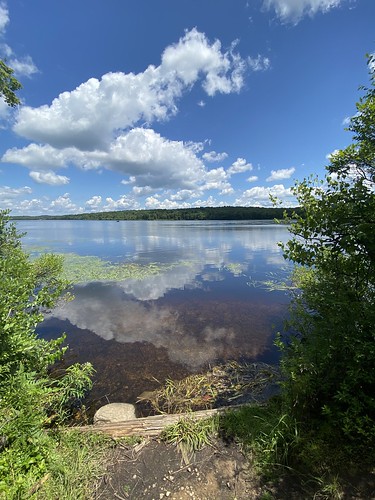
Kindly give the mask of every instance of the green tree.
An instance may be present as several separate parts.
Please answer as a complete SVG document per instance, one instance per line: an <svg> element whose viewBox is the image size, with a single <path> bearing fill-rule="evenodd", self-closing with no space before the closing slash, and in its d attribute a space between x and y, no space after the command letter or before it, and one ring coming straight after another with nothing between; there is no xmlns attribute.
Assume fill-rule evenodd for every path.
<svg viewBox="0 0 375 500"><path fill-rule="evenodd" d="M282 365L286 378L284 396L293 415L304 422L325 422L349 441L364 443L375 443L375 201L375 92L374 59L370 57L369 62L371 84L357 104L357 113L351 120L349 131L353 132L353 143L346 148L333 154L328 165L326 178L322 181L310 178L295 184L294 193L303 211L290 226L292 237L283 247L285 257L297 264L294 278L296 286L290 325L297 333L280 345L284 351Z"/></svg>
<svg viewBox="0 0 375 500"><path fill-rule="evenodd" d="M9 67L3 60L0 60L0 96L3 96L4 100L9 106L14 107L20 103L20 101L15 92L16 92L22 88L22 86L18 80L13 76L14 70Z"/></svg>

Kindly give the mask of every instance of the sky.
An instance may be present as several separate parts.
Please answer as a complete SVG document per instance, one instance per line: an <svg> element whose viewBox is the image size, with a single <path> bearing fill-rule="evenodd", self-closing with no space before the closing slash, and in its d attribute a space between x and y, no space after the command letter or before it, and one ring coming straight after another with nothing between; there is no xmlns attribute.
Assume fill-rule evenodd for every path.
<svg viewBox="0 0 375 500"><path fill-rule="evenodd" d="M366 55L375 51L375 0L105 0L0 0L0 57L6 61L23 87L18 95L22 103L13 110L0 97L0 209L10 209L12 215L48 215L134 209L184 208L210 206L271 206L270 195L276 196L284 206L295 206L290 188L298 181L313 174L323 177L330 153L351 143L351 133L345 130L361 95L360 86L370 83Z"/></svg>

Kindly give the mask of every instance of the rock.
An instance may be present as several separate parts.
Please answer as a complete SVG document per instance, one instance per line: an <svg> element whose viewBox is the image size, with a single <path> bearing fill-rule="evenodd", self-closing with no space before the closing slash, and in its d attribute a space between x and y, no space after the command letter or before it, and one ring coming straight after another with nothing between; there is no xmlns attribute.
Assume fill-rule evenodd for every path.
<svg viewBox="0 0 375 500"><path fill-rule="evenodd" d="M121 422L134 419L136 418L135 409L134 405L126 403L112 403L104 406L98 409L94 416L94 424L108 423L117 422Z"/></svg>

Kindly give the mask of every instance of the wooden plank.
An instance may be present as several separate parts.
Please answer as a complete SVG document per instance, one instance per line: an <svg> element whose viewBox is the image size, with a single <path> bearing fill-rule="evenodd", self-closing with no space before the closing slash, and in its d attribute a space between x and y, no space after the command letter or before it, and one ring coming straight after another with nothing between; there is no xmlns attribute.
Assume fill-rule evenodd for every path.
<svg viewBox="0 0 375 500"><path fill-rule="evenodd" d="M229 410L233 410L237 407L232 406L187 413L181 414L167 414L138 418L122 422L108 423L103 423L92 425L77 427L75 429L82 432L97 432L106 434L112 437L138 436L153 437L158 436L165 427L175 423L184 418L203 419L214 415L221 414Z"/></svg>

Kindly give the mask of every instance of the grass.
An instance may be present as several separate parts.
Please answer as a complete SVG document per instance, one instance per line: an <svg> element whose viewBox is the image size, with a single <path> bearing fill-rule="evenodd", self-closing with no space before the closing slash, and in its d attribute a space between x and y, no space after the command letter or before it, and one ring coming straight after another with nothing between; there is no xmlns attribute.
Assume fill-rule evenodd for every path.
<svg viewBox="0 0 375 500"><path fill-rule="evenodd" d="M297 422L284 411L281 397L275 397L263 406L248 406L220 415L219 426L219 435L225 440L236 442L248 457L262 481L274 485L282 478L294 483L301 493L301 498L328 499L337 500L348 497L345 488L350 489L350 483L356 476L361 479L369 472L375 473L373 451L369 449L360 459L355 454L355 443L349 443L333 428L311 421Z"/></svg>
<svg viewBox="0 0 375 500"><path fill-rule="evenodd" d="M73 430L61 429L42 433L37 436L29 437L23 446L12 445L3 450L0 474L0 498L8 500L21 500L30 498L44 500L62 499L67 500L76 500L90 498L90 492L95 481L103 472L106 452L114 446L114 441L97 434L84 434Z"/></svg>
<svg viewBox="0 0 375 500"><path fill-rule="evenodd" d="M113 447L115 442L111 439L100 434L95 434L81 433L74 430L60 431L55 437L57 443L57 447L51 455L48 474L40 481L33 486L34 492L33 498L41 500L54 500L58 498L66 500L77 500L89 498L96 481L100 478L104 471L105 459L106 453Z"/></svg>
<svg viewBox="0 0 375 500"><path fill-rule="evenodd" d="M179 449L182 455L185 465L189 463L195 451L197 451L210 444L213 437L217 435L219 421L217 416L204 419L197 420L189 416L180 419L177 423L166 427L161 434L161 439L168 443L175 444Z"/></svg>
<svg viewBox="0 0 375 500"><path fill-rule="evenodd" d="M223 439L236 441L245 453L251 454L253 463L259 470L264 472L276 467L289 467L289 458L293 449L298 445L299 439L299 433L297 424L286 415L281 412L276 398L274 401L262 406L253 405L243 407L235 411L229 412L220 416L220 432Z"/></svg>

